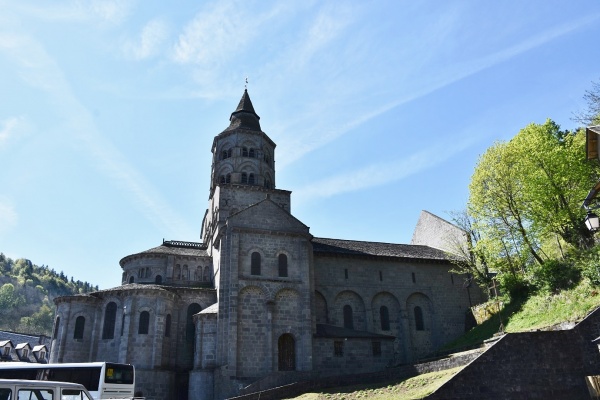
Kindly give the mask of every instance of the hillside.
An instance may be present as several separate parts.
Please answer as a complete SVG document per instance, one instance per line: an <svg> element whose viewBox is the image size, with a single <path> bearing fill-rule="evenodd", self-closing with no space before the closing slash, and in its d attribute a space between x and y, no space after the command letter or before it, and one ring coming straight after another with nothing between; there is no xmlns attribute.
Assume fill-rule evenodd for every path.
<svg viewBox="0 0 600 400"><path fill-rule="evenodd" d="M63 272L59 273L45 265L38 266L26 259L13 260L0 253L0 307L3 311L0 315L0 330L5 330L26 333L51 335L55 309L53 299L57 296L70 295L98 290L98 287L87 282L75 281L73 277L69 279Z"/></svg>

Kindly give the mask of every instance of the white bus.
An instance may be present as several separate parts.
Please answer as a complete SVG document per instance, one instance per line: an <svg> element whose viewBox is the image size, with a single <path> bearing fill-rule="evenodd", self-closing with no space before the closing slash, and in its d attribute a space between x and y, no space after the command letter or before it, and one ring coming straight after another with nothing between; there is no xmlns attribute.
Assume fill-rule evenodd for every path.
<svg viewBox="0 0 600 400"><path fill-rule="evenodd" d="M48 381L20 380L8 380L0 379L0 400L30 400L92 400L92 396L82 385L72 383Z"/></svg>
<svg viewBox="0 0 600 400"><path fill-rule="evenodd" d="M135 373L133 365L106 362L47 364L26 363L18 362L1 362L0 367L0 379L46 380L77 383L81 384L88 390L95 400L106 399L134 399Z"/></svg>

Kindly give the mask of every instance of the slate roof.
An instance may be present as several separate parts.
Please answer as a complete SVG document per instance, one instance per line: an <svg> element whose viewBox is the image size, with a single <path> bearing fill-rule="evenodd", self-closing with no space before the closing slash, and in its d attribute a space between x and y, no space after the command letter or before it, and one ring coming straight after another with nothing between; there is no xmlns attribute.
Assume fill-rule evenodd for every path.
<svg viewBox="0 0 600 400"><path fill-rule="evenodd" d="M314 237L312 241L314 254L323 254L353 256L365 256L386 257L403 259L431 261L447 261L447 255L441 250L427 246L417 245L397 244L334 239Z"/></svg>
<svg viewBox="0 0 600 400"><path fill-rule="evenodd" d="M162 245L144 251L126 256L120 260L121 267L125 261L131 257L142 255L170 255L181 256L204 257L208 257L208 254L206 250L206 246L201 243L195 242L173 241L163 241Z"/></svg>
<svg viewBox="0 0 600 400"><path fill-rule="evenodd" d="M217 314L218 312L218 303L215 303L210 306L199 312L199 314Z"/></svg>
<svg viewBox="0 0 600 400"><path fill-rule="evenodd" d="M371 332L354 330L327 324L316 324L316 332L315 337L336 338L368 338L387 339L391 340L395 339L395 336L387 335Z"/></svg>
<svg viewBox="0 0 600 400"><path fill-rule="evenodd" d="M247 91L247 89L245 89L237 108L230 116L230 126L224 131L228 131L239 128L261 131L259 120L261 118L256 113L253 106Z"/></svg>
<svg viewBox="0 0 600 400"><path fill-rule="evenodd" d="M27 343L31 345L44 344L50 347L51 338L47 336L43 335L31 335L12 332L6 331L0 331L0 341L9 340L14 344Z"/></svg>

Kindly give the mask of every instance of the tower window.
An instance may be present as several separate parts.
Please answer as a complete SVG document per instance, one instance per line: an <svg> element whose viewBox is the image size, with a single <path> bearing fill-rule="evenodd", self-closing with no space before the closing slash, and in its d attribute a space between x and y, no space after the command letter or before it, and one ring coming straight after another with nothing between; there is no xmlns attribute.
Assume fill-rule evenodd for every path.
<svg viewBox="0 0 600 400"><path fill-rule="evenodd" d="M381 329L385 331L386 331L390 330L389 311L387 307L385 306L381 306L380 309L380 313Z"/></svg>
<svg viewBox="0 0 600 400"><path fill-rule="evenodd" d="M255 150L252 148L250 148L248 156L251 158L255 158Z"/></svg>
<svg viewBox="0 0 600 400"><path fill-rule="evenodd" d="M373 341L372 344L372 352L374 357L380 357L382 353L381 350L381 342L377 341Z"/></svg>
<svg viewBox="0 0 600 400"><path fill-rule="evenodd" d="M382 271L379 271L379 280L382 281L383 281Z"/></svg>
<svg viewBox="0 0 600 400"><path fill-rule="evenodd" d="M242 150L242 156L244 157L248 157L248 150L245 146Z"/></svg>
<svg viewBox="0 0 600 400"><path fill-rule="evenodd" d="M85 317L81 316L78 316L75 323L75 328L74 332L73 339L83 339L84 330L85 324Z"/></svg>
<svg viewBox="0 0 600 400"><path fill-rule="evenodd" d="M243 184L247 184L248 182L248 177L247 172L246 174L245 172L241 174L241 183Z"/></svg>
<svg viewBox="0 0 600 400"><path fill-rule="evenodd" d="M344 343L343 341L334 341L334 356L339 357L343 357Z"/></svg>
<svg viewBox="0 0 600 400"><path fill-rule="evenodd" d="M421 307L417 306L414 308L415 328L418 331L422 331L424 330L424 326L423 313Z"/></svg>
<svg viewBox="0 0 600 400"><path fill-rule="evenodd" d="M220 177L220 182L221 184L225 184L225 177L226 176L222 175Z"/></svg>
<svg viewBox="0 0 600 400"><path fill-rule="evenodd" d="M253 173L250 173L248 177L248 182L250 185L254 185L255 183L255 177Z"/></svg>
<svg viewBox="0 0 600 400"><path fill-rule="evenodd" d="M251 255L251 275L260 275L261 273L261 257L260 253L254 251Z"/></svg>
<svg viewBox="0 0 600 400"><path fill-rule="evenodd" d="M344 328L350 329L354 329L353 322L353 316L352 307L349 305L344 305L343 310Z"/></svg>
<svg viewBox="0 0 600 400"><path fill-rule="evenodd" d="M264 183L264 187L268 189L272 188L271 187L271 183L270 180L266 179L265 179Z"/></svg>
<svg viewBox="0 0 600 400"><path fill-rule="evenodd" d="M102 339L114 339L114 333L116 318L117 306L115 302L111 302L107 304L105 311Z"/></svg>
<svg viewBox="0 0 600 400"><path fill-rule="evenodd" d="M225 183L228 184L232 183L231 182L231 174L227 174L225 179Z"/></svg>
<svg viewBox="0 0 600 400"><path fill-rule="evenodd" d="M165 327L165 337L170 337L171 327L171 314L167 314L166 318Z"/></svg>
<svg viewBox="0 0 600 400"><path fill-rule="evenodd" d="M278 267L279 277L287 277L288 275L288 267L287 263L288 259L286 254L279 254L278 261Z"/></svg>
<svg viewBox="0 0 600 400"><path fill-rule="evenodd" d="M345 275L345 279L348 279L349 275L348 273L348 269L345 269L344 271Z"/></svg>
<svg viewBox="0 0 600 400"><path fill-rule="evenodd" d="M221 154L221 159L225 159L230 158L232 154L232 150L230 149L226 150L223 150Z"/></svg>
<svg viewBox="0 0 600 400"><path fill-rule="evenodd" d="M415 283L416 283L416 276L414 272L411 273L412 278L412 282Z"/></svg>
<svg viewBox="0 0 600 400"><path fill-rule="evenodd" d="M138 330L138 334L148 334L149 328L149 313L148 311L144 311L140 313Z"/></svg>

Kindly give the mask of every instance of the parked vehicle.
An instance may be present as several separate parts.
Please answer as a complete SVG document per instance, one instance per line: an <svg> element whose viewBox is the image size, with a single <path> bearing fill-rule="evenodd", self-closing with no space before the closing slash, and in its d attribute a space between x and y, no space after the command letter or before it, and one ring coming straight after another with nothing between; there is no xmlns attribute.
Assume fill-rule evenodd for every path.
<svg viewBox="0 0 600 400"><path fill-rule="evenodd" d="M52 381L18 380L10 380L0 379L0 400L93 400L92 396L82 385L73 383Z"/></svg>
<svg viewBox="0 0 600 400"><path fill-rule="evenodd" d="M50 380L54 381L78 383L82 385L91 393L94 400L107 399L130 399L134 397L135 377L135 371L133 365L103 362L80 363L46 364L11 362L2 362L0 366L0 379ZM33 396L31 400L38 400Z"/></svg>

